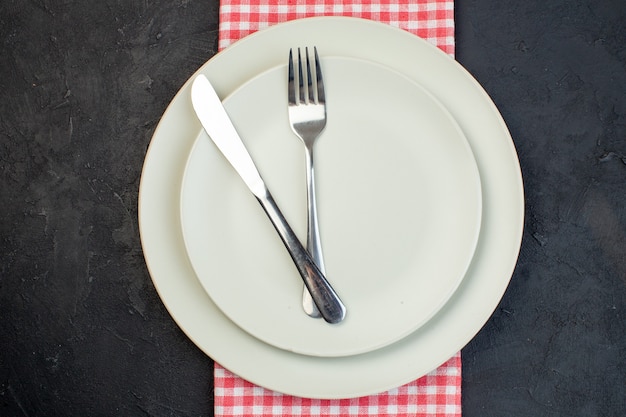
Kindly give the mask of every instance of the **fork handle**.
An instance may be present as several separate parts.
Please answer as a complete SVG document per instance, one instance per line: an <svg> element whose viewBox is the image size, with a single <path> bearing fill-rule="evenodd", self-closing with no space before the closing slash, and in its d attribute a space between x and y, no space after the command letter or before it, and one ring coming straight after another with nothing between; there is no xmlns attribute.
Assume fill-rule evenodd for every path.
<svg viewBox="0 0 626 417"><path fill-rule="evenodd" d="M299 272L304 282L304 283L325 321L329 323L339 323L344 319L346 312L346 308L334 290L325 277L301 243L285 219L266 187L263 193L255 193L255 196L270 219L282 240Z"/></svg>
<svg viewBox="0 0 626 417"><path fill-rule="evenodd" d="M315 263L323 274L326 274L318 223L313 158L313 144L306 143L305 148L306 170L307 196L307 236L306 249ZM304 311L310 316L318 319L321 315L314 302L306 286L303 291L303 295L302 302Z"/></svg>

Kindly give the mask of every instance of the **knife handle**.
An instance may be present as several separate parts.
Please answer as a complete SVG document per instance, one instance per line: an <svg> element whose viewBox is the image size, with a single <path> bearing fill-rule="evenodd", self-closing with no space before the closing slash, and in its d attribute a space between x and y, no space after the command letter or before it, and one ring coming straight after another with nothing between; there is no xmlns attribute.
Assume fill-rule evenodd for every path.
<svg viewBox="0 0 626 417"><path fill-rule="evenodd" d="M271 195L268 189L264 187L264 193L254 193L257 199L270 219L281 238L296 266L309 292L325 321L329 323L340 323L345 317L346 309L342 302L332 287L303 246L287 222Z"/></svg>

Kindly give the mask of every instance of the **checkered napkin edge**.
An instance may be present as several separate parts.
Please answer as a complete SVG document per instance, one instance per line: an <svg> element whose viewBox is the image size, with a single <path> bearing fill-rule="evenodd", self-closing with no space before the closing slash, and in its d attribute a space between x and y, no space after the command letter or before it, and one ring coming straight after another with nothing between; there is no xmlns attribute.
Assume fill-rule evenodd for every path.
<svg viewBox="0 0 626 417"><path fill-rule="evenodd" d="M313 399L296 397L275 392L255 385L235 375L216 363L214 372L215 394L215 416L224 417L278 416L285 417L337 417L360 416L393 417L461 417L461 355L457 353L445 363L430 373L414 381L380 394L348 399Z"/></svg>
<svg viewBox="0 0 626 417"><path fill-rule="evenodd" d="M219 45L220 50L247 35L275 24L301 18L320 16L341 16L358 17L386 23L405 30L418 36L437 46L449 55L454 56L454 0L275 0L228 0L220 2Z"/></svg>

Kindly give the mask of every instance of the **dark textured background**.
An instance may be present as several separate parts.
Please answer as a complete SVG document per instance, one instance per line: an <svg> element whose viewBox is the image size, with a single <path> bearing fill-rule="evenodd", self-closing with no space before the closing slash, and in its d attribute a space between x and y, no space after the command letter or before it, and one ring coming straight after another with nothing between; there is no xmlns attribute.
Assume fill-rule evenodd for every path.
<svg viewBox="0 0 626 417"><path fill-rule="evenodd" d="M156 124L174 94L188 77L217 50L217 0L128 1L124 0L1 0L0 5L0 157L2 216L0 227L0 416L212 416L212 362L183 335L160 302L145 267L137 228L137 196L143 158ZM502 112L517 146L525 181L527 219L519 262L507 293L488 324L463 351L463 416L623 416L626 411L626 3L622 0L456 0L457 59L482 83Z"/></svg>

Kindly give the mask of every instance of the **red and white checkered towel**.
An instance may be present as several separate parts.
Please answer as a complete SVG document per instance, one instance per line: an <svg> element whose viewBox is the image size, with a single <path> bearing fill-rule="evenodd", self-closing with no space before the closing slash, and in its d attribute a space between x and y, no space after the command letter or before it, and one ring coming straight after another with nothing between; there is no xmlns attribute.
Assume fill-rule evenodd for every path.
<svg viewBox="0 0 626 417"><path fill-rule="evenodd" d="M248 417L266 416L297 417L347 417L366 416L389 417L461 417L461 358L458 353L434 371L410 383L379 394L349 399L313 399L296 397L275 392L257 386L233 374L216 363L214 374L215 417L243 416Z"/></svg>
<svg viewBox="0 0 626 417"><path fill-rule="evenodd" d="M219 46L220 50L249 34L274 24L307 17L322 16L345 16L365 18L386 23L398 27L423 38L437 46L448 54L454 55L454 0L222 0L220 5Z"/></svg>
<svg viewBox="0 0 626 417"><path fill-rule="evenodd" d="M214 373L215 417L255 417L259 416L282 417L366 416L389 417L411 416L424 417L461 417L461 360L460 352L431 373L407 384L383 393L353 399L327 400L300 398L271 391L257 386L235 375L216 363ZM454 56L454 0L220 0L219 48L223 49L244 36L274 24L305 17L322 16L348 16L365 18L390 24L408 31L429 41L450 55Z"/></svg>

